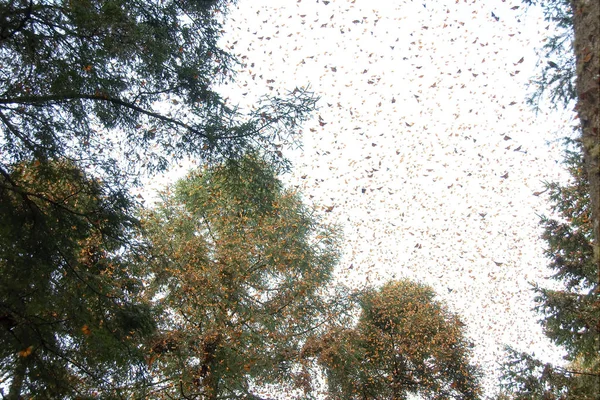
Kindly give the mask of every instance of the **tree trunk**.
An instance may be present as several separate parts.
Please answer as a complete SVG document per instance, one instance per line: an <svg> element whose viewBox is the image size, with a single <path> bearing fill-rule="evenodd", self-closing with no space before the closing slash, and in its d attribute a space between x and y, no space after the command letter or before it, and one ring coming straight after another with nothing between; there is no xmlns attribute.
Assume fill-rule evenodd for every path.
<svg viewBox="0 0 600 400"><path fill-rule="evenodd" d="M217 374L212 371L209 366L209 371L207 376L205 377L203 381L205 393L205 398L208 400L217 400L219 393L219 380ZM215 367L214 363L211 367Z"/></svg>
<svg viewBox="0 0 600 400"><path fill-rule="evenodd" d="M581 124L584 159L590 186L591 214L593 226L594 240L593 244L594 252L594 261L597 267L598 275L598 292L600 296L600 109L600 2L596 0L571 0L573 16L574 39L574 46L576 62L577 111ZM600 335L600 319L596 327Z"/></svg>
<svg viewBox="0 0 600 400"><path fill-rule="evenodd" d="M218 363L217 355L217 351L222 341L223 336L219 333L210 332L204 335L203 339L202 364L203 362L202 370L203 382L205 393L205 398L208 400L215 400L218 398L219 390L219 377L216 371Z"/></svg>
<svg viewBox="0 0 600 400"><path fill-rule="evenodd" d="M21 399L21 395L22 389L23 384L27 370L27 358L17 354L17 359L15 362L15 367L12 381L10 387L9 392L6 398L8 400L17 400Z"/></svg>

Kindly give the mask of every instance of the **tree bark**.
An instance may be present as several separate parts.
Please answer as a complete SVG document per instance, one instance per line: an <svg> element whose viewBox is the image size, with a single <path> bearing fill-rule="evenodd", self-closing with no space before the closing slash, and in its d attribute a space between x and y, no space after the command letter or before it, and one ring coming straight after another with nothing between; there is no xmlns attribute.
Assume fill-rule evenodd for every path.
<svg viewBox="0 0 600 400"><path fill-rule="evenodd" d="M594 240L594 253L595 261L598 266L598 275L600 279L600 109L600 2L596 0L571 0L573 15L574 39L574 47L576 59L576 83L578 99L576 109L580 120L585 164L590 184L591 216L593 224Z"/></svg>
<svg viewBox="0 0 600 400"><path fill-rule="evenodd" d="M585 167L589 179L591 212L593 231L594 264L596 265L598 279L596 293L600 298L600 109L600 0L570 0L573 14L574 46L576 61L577 112L580 120ZM598 305L596 316L596 333L600 336L600 305ZM600 386L600 377L597 382ZM600 355L600 342L598 350Z"/></svg>

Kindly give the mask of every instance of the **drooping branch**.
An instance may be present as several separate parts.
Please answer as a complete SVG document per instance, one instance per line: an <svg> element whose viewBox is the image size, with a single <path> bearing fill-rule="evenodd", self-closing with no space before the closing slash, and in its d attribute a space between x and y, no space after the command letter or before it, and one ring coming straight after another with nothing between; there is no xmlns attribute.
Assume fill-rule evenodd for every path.
<svg viewBox="0 0 600 400"><path fill-rule="evenodd" d="M182 121L136 105L128 101L102 93L94 94L70 93L62 94L39 96L22 96L10 98L0 98L0 104L16 104L38 106L42 106L46 104L59 103L75 100L87 100L103 102L107 102L117 106L123 107L135 112L184 129L194 134L206 139L215 139L208 135L202 131ZM262 126L249 132L243 132L239 134L222 136L217 139L226 140L241 139L253 135L266 126Z"/></svg>
<svg viewBox="0 0 600 400"><path fill-rule="evenodd" d="M195 128L181 121L161 114L153 111L148 110L134 104L116 97L112 97L105 94L90 94L72 93L66 94L39 96L23 96L12 98L4 98L0 99L0 104L18 104L40 106L49 103L59 103L74 100L88 100L106 102L129 109L138 113L160 120L169 124L175 125L206 138L208 136Z"/></svg>

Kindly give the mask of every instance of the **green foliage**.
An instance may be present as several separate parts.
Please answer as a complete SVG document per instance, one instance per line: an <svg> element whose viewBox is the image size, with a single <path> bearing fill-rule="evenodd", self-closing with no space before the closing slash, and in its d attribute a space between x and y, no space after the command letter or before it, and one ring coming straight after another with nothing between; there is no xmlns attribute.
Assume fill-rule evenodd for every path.
<svg viewBox="0 0 600 400"><path fill-rule="evenodd" d="M434 293L429 287L408 281L394 281L386 284L379 290L368 290L360 297L361 313L355 328L334 328L312 347L317 348L313 353L318 355L318 362L325 369L329 398L334 399L406 399L410 395L417 395L429 399L441 399L454 398L473 399L479 397L478 376L477 369L467 361L470 355L469 342L464 338L463 325L457 316L451 313L439 302L434 299Z"/></svg>
<svg viewBox="0 0 600 400"><path fill-rule="evenodd" d="M554 272L552 278L562 283L564 288L557 290L551 290L535 286L536 296L536 310L544 316L542 323L548 336L559 345L563 345L569 352L570 359L581 357L588 359L594 359L599 357L600 328L597 324L600 317L600 311L597 287L597 272L593 261L592 236L592 226L590 212L589 188L580 148L566 152L565 164L572 178L571 182L565 185L552 184L548 185L550 199L555 218L542 217L541 223L544 229L543 238L547 244L545 254L550 261L549 266Z"/></svg>
<svg viewBox="0 0 600 400"><path fill-rule="evenodd" d="M502 365L504 398L517 399L544 398L551 399L582 399L595 398L600 391L600 335L598 322L600 318L600 304L597 288L597 273L593 258L589 186L580 145L572 140L567 140L565 165L572 178L567 184L552 183L547 185L553 213L552 217L542 216L543 238L547 245L545 254L549 261L549 268L554 271L552 278L561 283L562 288L550 289L534 285L536 309L542 316L541 323L547 336L557 344L563 346L568 352L567 357L572 363L566 369L539 361L532 355L507 348L507 356Z"/></svg>
<svg viewBox="0 0 600 400"><path fill-rule="evenodd" d="M575 83L576 73L575 59L573 48L573 18L570 0L553 0L547 1L523 0L524 4L541 6L543 10L545 19L548 23L547 29L552 29L542 48L544 52L545 61L541 69L540 75L534 78L530 84L535 87L528 101L532 105L537 108L544 94L549 95L550 103L555 106L562 104L565 108L577 98Z"/></svg>
<svg viewBox="0 0 600 400"><path fill-rule="evenodd" d="M161 383L156 386L153 396L203 398L250 398L269 385L278 385L279 390L305 389L301 384L299 350L309 333L314 333L336 308L325 298L326 286L331 283L333 269L338 259L338 237L336 231L320 225L294 192L283 188L271 167L252 155L239 160L194 172L186 179L178 183L173 193L166 194L158 208L146 216L145 225L149 235L150 271L152 295L163 312L159 333L148 348L151 370Z"/></svg>
<svg viewBox="0 0 600 400"><path fill-rule="evenodd" d="M597 398L600 391L600 376L598 368L600 357L600 302L598 244L600 233L597 229L599 210L598 154L592 150L597 142L598 103L597 94L597 56L592 49L598 35L598 2L559 0L544 1L524 0L527 5L541 5L551 33L544 46L547 60L540 76L533 82L537 87L530 100L537 107L544 92L549 94L552 104L567 107L575 100L581 138L573 150L567 150L565 162L573 180L567 185L549 184L550 198L555 216L542 218L543 237L548 247L545 253L554 272L553 278L562 284L560 288L553 290L535 285L537 311L543 315L542 324L548 337L568 351L568 359L578 367L575 373L541 363L529 355L511 356L513 360L503 365L509 369L520 363L524 366L519 377L513 370L507 376L510 394L524 399L529 391L540 393L547 389L548 393L545 398ZM540 373L540 368L550 373Z"/></svg>
<svg viewBox="0 0 600 400"><path fill-rule="evenodd" d="M170 143L164 130L176 128L172 122L178 120L155 112L152 108L153 103L171 96L190 105L195 118L202 118L206 110L219 115L225 112L222 102L209 88L212 83L224 79L232 59L216 46L221 23L210 15L220 10L209 2L141 2L78 0L59 3L45 1L25 2L17 1L3 2L0 12L6 24L1 37L2 58L7 63L2 82L0 109L8 153L14 157L52 158L72 153L73 140L79 147L75 151L90 150L98 156L101 144L109 144L111 140L95 130L121 128L131 143L126 151L140 153L138 147L156 143L166 147L181 147L184 143ZM190 16L187 22L180 17L184 12Z"/></svg>
<svg viewBox="0 0 600 400"><path fill-rule="evenodd" d="M126 197L110 193L101 182L90 178L69 161L46 164L37 162L16 164L7 174L0 176L0 301L0 370L3 377L12 377L9 398L34 395L46 398L65 398L104 393L123 395L128 391L126 387L141 379L142 356L135 347L136 340L153 332L154 324L149 307L139 297L141 282L134 278L128 260L119 253L123 242L127 242L137 223L126 215L130 205Z"/></svg>
<svg viewBox="0 0 600 400"><path fill-rule="evenodd" d="M205 1L164 1L136 2L120 0L18 1L0 3L0 52L3 62L0 83L0 123L2 127L2 162L11 162L33 158L42 160L66 157L78 160L82 165L106 168L111 176L117 172L111 166L142 168L142 172L163 170L175 159L191 155L213 161L238 157L249 148L260 149L274 161L280 161L278 146L294 140L292 131L313 107L315 100L310 93L296 88L288 97L265 99L252 114L245 118L214 91L213 86L231 78L235 59L217 46L228 2L223 0Z"/></svg>
<svg viewBox="0 0 600 400"><path fill-rule="evenodd" d="M142 339L154 334L153 312L145 298L141 254L137 252L139 238L136 208L127 191L140 175L160 171L187 155L215 165L224 160L239 160L249 150L283 168L287 165L280 148L294 142L297 127L313 108L316 100L307 90L294 89L287 97L263 98L247 116L214 91L216 85L232 78L235 59L217 46L229 1L222 0L148 1L100 0L38 1L10 0L0 2L0 202L0 270L3 280L0 286L0 370L11 399L34 395L44 398L103 397L127 397L134 392L143 398L147 369Z"/></svg>
<svg viewBox="0 0 600 400"><path fill-rule="evenodd" d="M579 362L574 362L566 368L558 367L548 363L544 363L536 359L534 355L517 351L507 346L506 351L506 358L502 366L502 373L501 384L503 391L496 399L501 400L521 400L538 399L557 400L561 399L584 400L596 398L600 388L600 370L597 360L595 365L583 365Z"/></svg>

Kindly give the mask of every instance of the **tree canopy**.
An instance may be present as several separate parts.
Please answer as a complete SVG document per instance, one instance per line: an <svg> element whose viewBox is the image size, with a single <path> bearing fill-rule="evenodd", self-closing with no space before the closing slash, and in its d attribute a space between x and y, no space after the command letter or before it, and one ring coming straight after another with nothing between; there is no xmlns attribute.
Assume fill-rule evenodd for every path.
<svg viewBox="0 0 600 400"><path fill-rule="evenodd" d="M135 346L141 337L154 331L154 322L148 304L139 297L142 286L127 256L121 253L122 245L132 240L136 221L128 216L129 199L112 193L98 180L92 179L68 161L47 163L16 164L6 175L0 176L0 273L2 280L0 287L0 372L2 379L10 382L8 399L16 399L26 395L53 398L86 397L101 393L124 398L132 387L143 381L143 358Z"/></svg>
<svg viewBox="0 0 600 400"><path fill-rule="evenodd" d="M584 161L582 166L586 170L589 200L589 214L593 238L591 244L593 251L592 255L596 273L595 281L600 283L600 81L597 74L600 69L600 6L599 2L580 0L554 0L543 2L532 0L523 0L527 4L540 4L544 11L545 19L556 26L558 32L549 36L549 40L544 46L547 51L546 57L551 57L543 70L541 78L537 79L539 89L534 95L534 99L539 98L544 91L548 90L553 103L561 103L566 106L572 102L576 102L575 110L579 123L577 129ZM600 316L596 322L600 325Z"/></svg>
<svg viewBox="0 0 600 400"><path fill-rule="evenodd" d="M593 359L599 357L600 327L597 322L600 315L598 285L592 245L593 235L590 208L589 183L581 152L578 147L572 150L567 150L565 163L571 176L571 183L564 185L553 183L548 185L550 201L555 215L551 217L544 216L541 221L544 231L542 237L547 245L545 253L549 261L549 267L554 273L551 277L562 284L562 289L549 290L536 285L535 290L538 294L536 298L536 309L543 317L542 321L546 335L558 344L564 346L568 351L572 360L581 357Z"/></svg>
<svg viewBox="0 0 600 400"><path fill-rule="evenodd" d="M258 106L253 115L243 120L238 110L215 92L214 86L232 77L233 57L217 45L229 2L218 0L132 2L120 0L76 0L67 2L39 1L9 1L0 3L0 18L3 22L0 34L0 54L3 60L2 79L0 83L0 125L2 129L2 163L34 158L42 160L67 157L83 166L108 169L110 177L118 173L113 163L124 160L144 171L165 169L174 159L192 155L208 161L238 156L250 147L263 149L269 154L276 154L277 141L290 139L290 131L314 105L314 98L297 88L288 98L273 98ZM122 169L128 163L118 162Z"/></svg>
<svg viewBox="0 0 600 400"><path fill-rule="evenodd" d="M213 168L197 170L177 184L173 192L165 195L159 207L147 215L144 222L149 234L149 259L152 296L162 311L158 333L149 350L151 372L161 384L156 387L155 396L199 398L258 398L260 391L269 385L277 385L279 391L302 389L302 375L299 370L299 349L308 335L316 332L336 309L335 303L328 301L326 295L339 254L337 231L320 224L293 191L283 188L270 166L252 156Z"/></svg>
<svg viewBox="0 0 600 400"><path fill-rule="evenodd" d="M251 150L275 164L286 166L280 148L295 140L296 128L314 106L315 99L307 90L295 89L287 97L263 99L247 116L215 92L216 85L232 78L235 59L217 45L229 2L216 0L134 2L118 0L28 1L0 1L0 133L0 269L3 277L0 286L0 373L12 399L35 395L52 398L143 396L146 379L144 338L154 335L157 323L147 297L139 258L140 235L137 206L128 190L140 175L161 171L178 159L189 156L211 164L238 159Z"/></svg>
<svg viewBox="0 0 600 400"><path fill-rule="evenodd" d="M552 216L542 216L540 222L543 228L542 238L546 241L545 254L549 261L549 267L553 272L552 278L560 284L552 289L535 284L535 309L540 315L545 334L554 342L567 350L567 357L570 363L566 368L542 362L530 354L507 348L507 357L502 365L504 396L515 399L538 398L560 399L564 396L575 399L593 398L600 390L600 327L598 323L600 316L599 298L592 244L593 236L590 207L589 184L580 145L567 139L568 146L564 163L571 176L571 181L565 184L547 183L552 212Z"/></svg>
<svg viewBox="0 0 600 400"><path fill-rule="evenodd" d="M37 396L43 398L219 397L258 398L272 385L299 396L311 396L314 366L324 369L330 398L476 398L480 391L461 321L438 301L430 288L407 281L392 282L359 294L360 311L355 325L339 323L353 297L331 295L332 270L338 259L338 231L321 224L294 192L284 188L275 173L287 165L280 148L296 140L296 130L315 106L315 98L306 90L294 89L285 97L265 98L246 114L217 93L217 85L233 78L236 60L217 45L229 2L224 0L201 0L132 2L120 0L9 0L0 2L0 275L0 379L9 399ZM556 279L565 283L564 291L537 287L537 306L549 337L569 350L574 371L559 370L521 355L528 374L512 375L520 383L527 381L541 395L590 394L594 389L588 378L598 375L598 278L600 271L600 201L598 157L598 13L591 1L549 1L560 13L548 15L564 27L574 27L575 57L548 60L543 80L565 104L577 97L585 163L576 160L576 186L550 188L559 218L544 219L545 237ZM140 174L163 172L171 163L190 156L207 165L178 184L152 211L139 212L128 190Z"/></svg>
<svg viewBox="0 0 600 400"><path fill-rule="evenodd" d="M598 392L598 374L594 372L598 370L599 365L597 360L592 364L575 360L565 367L561 367L540 361L532 354L517 351L509 347L506 350L506 358L502 365L501 385L504 391L495 398L499 400L517 400L540 399L556 400L563 399L584 400L597 398Z"/></svg>
<svg viewBox="0 0 600 400"><path fill-rule="evenodd" d="M446 399L450 398L473 399L480 397L477 368L469 362L470 346L464 335L464 326L456 315L449 312L443 304L434 299L434 293L430 287L406 280L389 282L379 289L370 289L360 296L360 316L355 327L333 327L330 332L310 344L306 353L317 355L319 364L324 368L329 399L406 399L410 395L416 395L428 399Z"/></svg>
<svg viewBox="0 0 600 400"><path fill-rule="evenodd" d="M504 396L516 399L538 397L553 399L564 398L596 398L600 390L600 158L600 92L598 74L600 59L600 5L596 2L556 0L545 2L523 0L528 4L541 3L547 21L553 23L557 29L545 44L547 62L540 77L534 82L539 86L533 97L534 103L548 90L552 103L566 106L576 101L575 110L580 123L576 130L578 134L577 140L568 139L565 163L572 181L565 185L554 183L548 185L554 216L542 216L543 238L547 244L546 255L550 261L549 266L554 272L552 278L560 283L560 287L551 289L534 285L536 309L542 316L541 322L548 337L557 344L565 347L570 364L565 368L541 362L530 354L518 352L509 348L507 358L503 364Z"/></svg>

